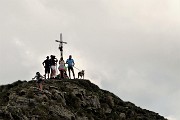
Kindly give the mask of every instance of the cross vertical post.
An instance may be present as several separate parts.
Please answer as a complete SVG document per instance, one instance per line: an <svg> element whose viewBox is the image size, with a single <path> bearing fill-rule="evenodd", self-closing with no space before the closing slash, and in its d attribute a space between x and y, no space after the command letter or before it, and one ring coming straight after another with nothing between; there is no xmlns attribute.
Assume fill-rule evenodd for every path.
<svg viewBox="0 0 180 120"><path fill-rule="evenodd" d="M60 33L60 40L61 41L57 40L54 41L59 42L59 46L60 54L60 58L63 57L63 44L67 44L67 42L64 42L62 39L62 33Z"/></svg>

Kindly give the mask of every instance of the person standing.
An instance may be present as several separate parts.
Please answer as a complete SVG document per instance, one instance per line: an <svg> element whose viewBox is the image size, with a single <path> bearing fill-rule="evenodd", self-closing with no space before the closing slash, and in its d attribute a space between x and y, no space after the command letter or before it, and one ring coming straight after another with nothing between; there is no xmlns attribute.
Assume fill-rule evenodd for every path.
<svg viewBox="0 0 180 120"><path fill-rule="evenodd" d="M44 74L45 78L46 80L46 74L49 76L47 77L49 80L50 68L50 60L48 55L46 58L46 61L45 59L43 63L42 63L45 69L45 76Z"/></svg>
<svg viewBox="0 0 180 120"><path fill-rule="evenodd" d="M60 78L63 79L64 79L65 65L65 63L62 56L59 61L59 67L58 68L60 72Z"/></svg>
<svg viewBox="0 0 180 120"><path fill-rule="evenodd" d="M51 55L50 63L51 69L51 78L55 78L56 76L56 66L58 61L56 57L53 55Z"/></svg>
<svg viewBox="0 0 180 120"><path fill-rule="evenodd" d="M68 69L69 75L69 79L71 79L70 71L72 71L74 79L75 79L74 69L73 68L75 64L74 60L72 59L72 55L69 55L69 57L66 61L66 64L68 64Z"/></svg>

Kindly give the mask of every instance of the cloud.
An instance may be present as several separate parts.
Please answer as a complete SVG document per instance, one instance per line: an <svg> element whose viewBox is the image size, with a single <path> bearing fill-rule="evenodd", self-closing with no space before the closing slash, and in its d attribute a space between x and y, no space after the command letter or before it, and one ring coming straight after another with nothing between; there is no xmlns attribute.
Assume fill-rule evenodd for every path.
<svg viewBox="0 0 180 120"><path fill-rule="evenodd" d="M167 117L165 117L169 120L179 120L171 116Z"/></svg>
<svg viewBox="0 0 180 120"><path fill-rule="evenodd" d="M180 5L178 0L171 1L167 0L140 0L136 1L132 0L116 0L112 1L106 0L89 0L85 1L81 0L74 1L70 0L63 1L55 0L51 1L45 0L22 0L14 2L6 1L0 1L0 12L3 17L1 17L0 38L0 54L4 58L0 60L0 64L3 69L0 70L0 78L1 84L10 83L19 79L31 79L36 71L43 73L43 68L42 63L47 55L55 54L59 58L58 44L54 40L59 39L59 34L63 32L63 38L68 44L64 46L64 59L68 58L68 55L72 54L78 69L85 69L85 77L95 83L99 85L102 89L106 89L114 93L124 100L133 102L138 105L144 108L156 111L165 116L172 116L171 119L177 118L180 109L179 100L179 74L180 60L179 55L180 47L179 43L180 17L179 13Z"/></svg>

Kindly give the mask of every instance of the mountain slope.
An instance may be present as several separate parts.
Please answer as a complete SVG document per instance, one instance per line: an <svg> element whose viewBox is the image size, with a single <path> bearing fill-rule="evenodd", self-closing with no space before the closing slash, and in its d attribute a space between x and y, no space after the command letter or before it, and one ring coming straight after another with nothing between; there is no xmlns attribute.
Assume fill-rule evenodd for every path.
<svg viewBox="0 0 180 120"><path fill-rule="evenodd" d="M132 103L123 101L112 93L108 92L109 91L102 90L96 85L92 83L88 80L80 80L77 79L73 80L45 80L44 86L44 90L42 92L37 89L35 81L18 81L11 84L0 86L0 119L5 120L167 120L161 116L154 112L149 111L136 106Z"/></svg>

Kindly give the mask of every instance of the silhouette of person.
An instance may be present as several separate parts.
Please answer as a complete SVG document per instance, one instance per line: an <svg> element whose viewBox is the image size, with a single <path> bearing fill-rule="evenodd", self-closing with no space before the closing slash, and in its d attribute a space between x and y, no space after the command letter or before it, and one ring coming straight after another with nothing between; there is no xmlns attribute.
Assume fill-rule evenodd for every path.
<svg viewBox="0 0 180 120"><path fill-rule="evenodd" d="M45 69L45 76L44 74L46 80L46 73L48 75L48 79L49 79L50 69L50 61L49 56L45 57L48 59L44 60L44 62L42 63Z"/></svg>
<svg viewBox="0 0 180 120"><path fill-rule="evenodd" d="M56 57L53 55L49 56L51 57L50 61L51 71L51 78L55 78L56 76L56 66L58 61Z"/></svg>
<svg viewBox="0 0 180 120"><path fill-rule="evenodd" d="M73 68L75 64L74 60L72 59L72 55L69 55L69 57L66 61L66 64L68 64L68 69L69 75L69 79L71 79L71 76L70 71L72 71L74 79L75 79L74 69Z"/></svg>

